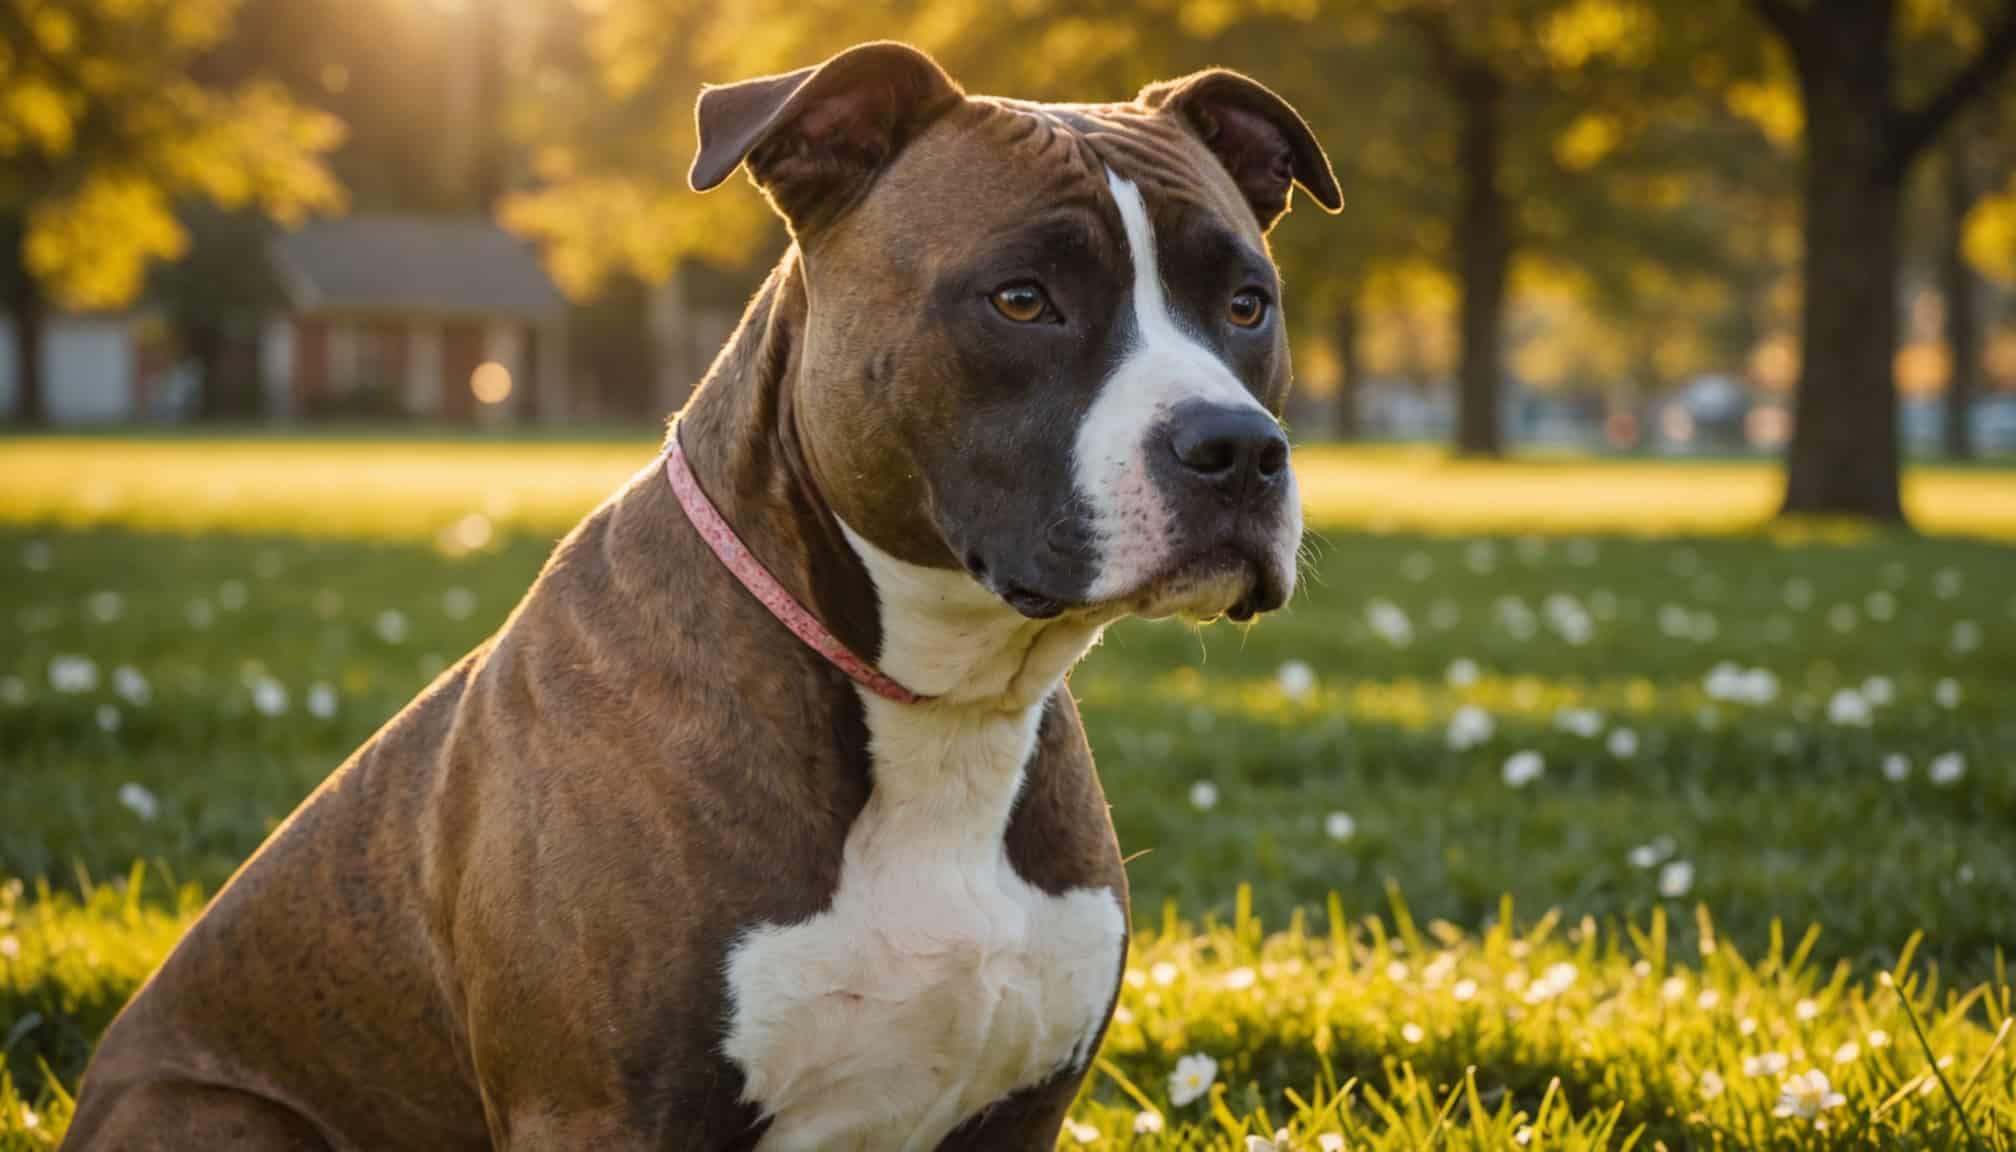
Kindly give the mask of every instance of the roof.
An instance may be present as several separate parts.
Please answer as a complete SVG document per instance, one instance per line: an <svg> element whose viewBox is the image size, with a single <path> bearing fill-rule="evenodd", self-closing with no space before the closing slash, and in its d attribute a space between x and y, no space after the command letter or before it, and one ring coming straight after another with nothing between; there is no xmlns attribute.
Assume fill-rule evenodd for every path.
<svg viewBox="0 0 2016 1152"><path fill-rule="evenodd" d="M363 215L314 222L274 240L271 259L291 305L299 311L384 311L518 317L542 320L564 311L567 304L539 263L534 250L487 219Z"/></svg>

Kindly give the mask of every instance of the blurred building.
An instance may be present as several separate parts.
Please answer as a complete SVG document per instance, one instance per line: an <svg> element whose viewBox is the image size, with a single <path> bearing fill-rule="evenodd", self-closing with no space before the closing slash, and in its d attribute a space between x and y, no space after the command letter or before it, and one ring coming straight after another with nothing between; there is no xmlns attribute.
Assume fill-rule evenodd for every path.
<svg viewBox="0 0 2016 1152"><path fill-rule="evenodd" d="M160 316L149 309L116 312L52 313L46 321L42 347L45 403L49 422L61 426L121 423L175 413L190 402L188 378L174 370L166 326ZM12 320L0 314L0 420L12 416L19 402L17 339Z"/></svg>
<svg viewBox="0 0 2016 1152"><path fill-rule="evenodd" d="M313 223L273 240L270 258L287 307L264 326L259 357L266 412L273 417L413 418L487 422L562 422L570 417L567 346L568 305L541 266L534 250L487 219L364 215Z"/></svg>

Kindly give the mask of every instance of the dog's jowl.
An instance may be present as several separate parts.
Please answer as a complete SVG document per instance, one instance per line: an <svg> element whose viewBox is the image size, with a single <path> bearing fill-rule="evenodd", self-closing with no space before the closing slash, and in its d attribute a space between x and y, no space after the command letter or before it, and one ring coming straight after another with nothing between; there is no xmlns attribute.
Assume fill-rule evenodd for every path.
<svg viewBox="0 0 2016 1152"><path fill-rule="evenodd" d="M899 44L868 44L801 71L704 91L695 188L745 169L789 224L793 240L655 461L568 535L505 628L442 676L329 778L230 882L108 1032L86 1075L70 1148L1049 1149L1110 1015L1126 950L1126 878L1065 675L1110 623L1126 615L1247 618L1282 606L1292 590L1301 519L1280 412L1291 377L1277 278L1264 238L1298 186L1328 210L1341 202L1324 154L1294 110L1255 81L1221 70L1151 87L1127 104L1053 106L965 95L929 58Z"/></svg>

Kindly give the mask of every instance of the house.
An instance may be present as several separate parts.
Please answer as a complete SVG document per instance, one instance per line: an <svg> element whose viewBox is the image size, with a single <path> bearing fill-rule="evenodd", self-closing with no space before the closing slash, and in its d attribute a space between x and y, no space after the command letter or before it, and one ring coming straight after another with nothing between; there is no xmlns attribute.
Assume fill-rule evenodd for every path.
<svg viewBox="0 0 2016 1152"><path fill-rule="evenodd" d="M178 380L171 370L165 326L159 317L148 311L116 312L51 313L43 324L41 349L44 405L49 422L62 426L130 422L149 416L171 415L187 405L187 380ZM13 416L19 406L18 359L13 320L0 314L0 420Z"/></svg>
<svg viewBox="0 0 2016 1152"><path fill-rule="evenodd" d="M267 413L280 417L407 417L473 422L564 421L569 417L566 337L567 303L545 273L533 249L486 219L362 215L316 222L274 238L269 256L287 308L264 326L259 357Z"/></svg>

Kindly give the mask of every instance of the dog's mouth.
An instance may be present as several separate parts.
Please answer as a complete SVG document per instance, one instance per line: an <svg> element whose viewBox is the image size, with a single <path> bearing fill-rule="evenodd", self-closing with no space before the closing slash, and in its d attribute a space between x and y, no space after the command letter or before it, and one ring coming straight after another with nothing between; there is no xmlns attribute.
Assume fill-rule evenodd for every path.
<svg viewBox="0 0 2016 1152"><path fill-rule="evenodd" d="M1033 620L1049 620L1070 614L1104 622L1131 615L1149 619L1179 617L1201 623L1224 617L1243 622L1282 606L1288 596L1285 584L1273 571L1271 565L1230 545L1208 549L1182 559L1118 596L1092 601L1065 596L1014 579L988 574L975 557L968 566L979 581L1020 615Z"/></svg>

